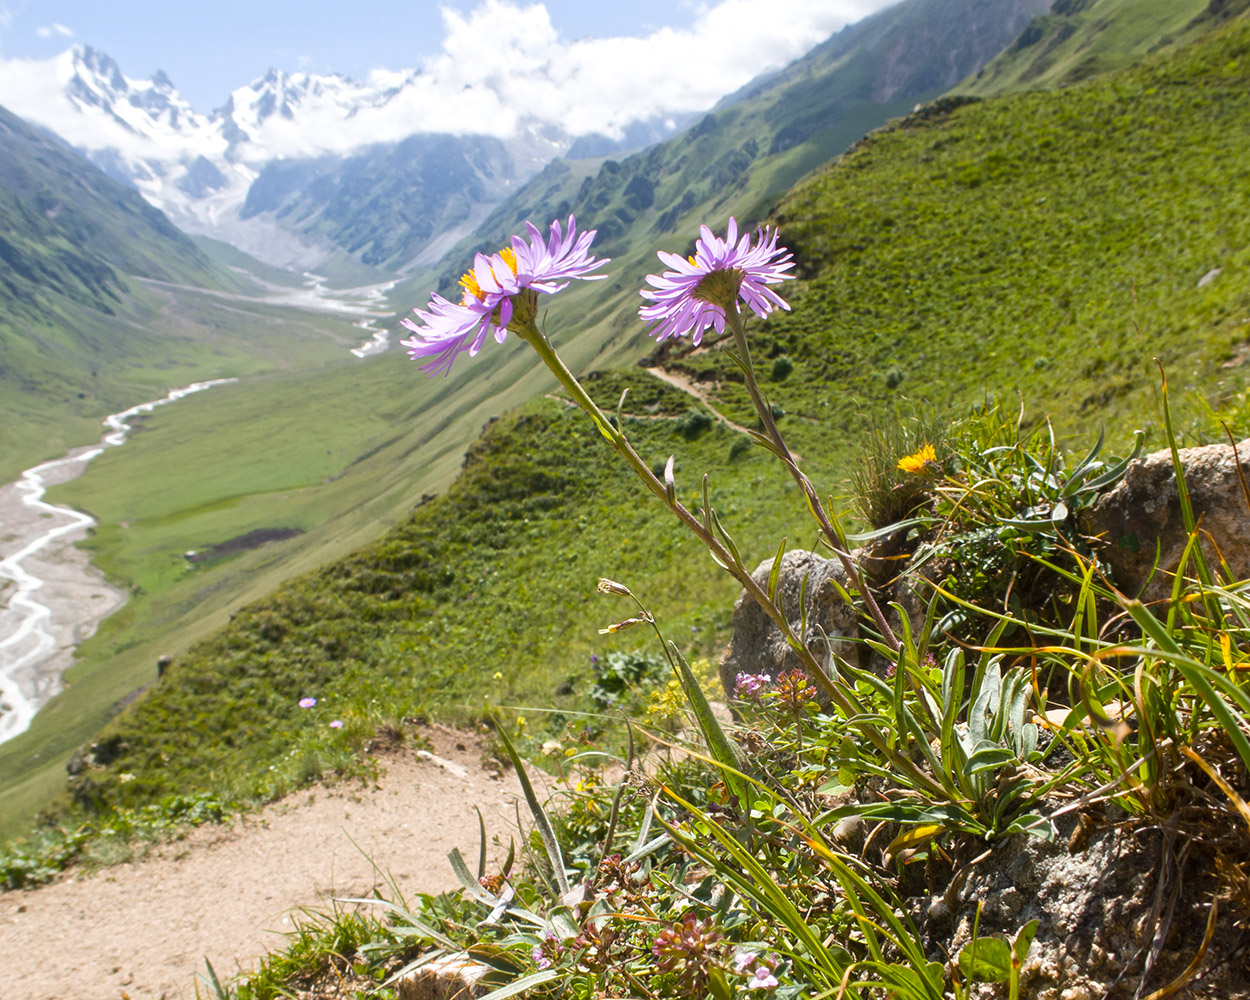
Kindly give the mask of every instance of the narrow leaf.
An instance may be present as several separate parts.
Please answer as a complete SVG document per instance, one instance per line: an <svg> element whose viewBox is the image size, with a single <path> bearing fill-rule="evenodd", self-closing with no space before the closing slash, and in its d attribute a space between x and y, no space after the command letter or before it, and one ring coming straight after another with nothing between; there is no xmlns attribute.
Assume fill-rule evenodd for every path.
<svg viewBox="0 0 1250 1000"><path fill-rule="evenodd" d="M499 989L485 995L481 1000L504 1000L508 997L522 993L532 988L552 980L563 974L557 969L548 969L525 976Z"/></svg>
<svg viewBox="0 0 1250 1000"><path fill-rule="evenodd" d="M560 896L567 895L569 888L562 853L552 825L535 792L521 759L502 725L496 719L496 731L500 737L517 773L524 795L549 858Z"/></svg>
<svg viewBox="0 0 1250 1000"><path fill-rule="evenodd" d="M767 592L769 600L775 603L776 598L776 594L781 566L787 542L787 537L783 537L780 543L772 565L768 579L767 588Z"/></svg>

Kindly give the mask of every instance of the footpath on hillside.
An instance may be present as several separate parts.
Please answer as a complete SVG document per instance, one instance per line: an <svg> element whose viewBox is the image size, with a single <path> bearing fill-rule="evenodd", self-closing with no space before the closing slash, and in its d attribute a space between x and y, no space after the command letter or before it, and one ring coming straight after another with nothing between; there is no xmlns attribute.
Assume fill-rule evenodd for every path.
<svg viewBox="0 0 1250 1000"><path fill-rule="evenodd" d="M140 1000L182 1000L195 996L195 973L204 971L206 957L222 979L254 966L263 955L282 946L304 910L330 911L333 898L368 897L376 887L389 896L388 877L407 896L457 888L446 854L457 846L472 865L478 854L479 828L475 806L481 810L489 837L498 837L505 846L516 833L516 775L483 768L483 745L474 735L437 726L424 729L433 756L418 756L410 746L384 755L377 784L353 781L301 791L229 826L197 828L184 840L164 845L144 860L67 878L42 888L0 894L0 992L6 1000L78 1000L83 997Z"/></svg>

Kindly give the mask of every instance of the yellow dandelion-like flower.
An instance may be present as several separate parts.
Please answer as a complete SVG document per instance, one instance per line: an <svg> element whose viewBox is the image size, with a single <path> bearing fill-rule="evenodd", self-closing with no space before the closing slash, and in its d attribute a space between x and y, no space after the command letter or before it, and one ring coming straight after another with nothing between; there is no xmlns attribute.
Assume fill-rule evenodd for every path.
<svg viewBox="0 0 1250 1000"><path fill-rule="evenodd" d="M934 447L929 444L925 444L918 451L899 460L897 464L897 469L910 474L917 474L925 470L927 464L931 462L936 463L936 453Z"/></svg>

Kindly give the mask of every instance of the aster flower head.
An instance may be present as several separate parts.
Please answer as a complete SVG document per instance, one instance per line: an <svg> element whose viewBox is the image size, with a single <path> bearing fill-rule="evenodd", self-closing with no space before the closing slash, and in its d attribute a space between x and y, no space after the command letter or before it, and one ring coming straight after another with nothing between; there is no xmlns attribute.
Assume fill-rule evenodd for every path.
<svg viewBox="0 0 1250 1000"><path fill-rule="evenodd" d="M313 697L303 697L298 702L298 706L303 709L314 707L317 703L317 699Z"/></svg>
<svg viewBox="0 0 1250 1000"><path fill-rule="evenodd" d="M657 342L691 333L694 345L698 345L709 326L722 334L728 309L736 309L739 299L761 318L777 307L788 310L788 304L769 287L793 276L787 273L794 265L790 251L777 246L778 231L761 227L753 244L750 233L739 237L736 219L730 217L725 240L715 236L707 226L702 227L695 254L687 258L664 252L658 252L659 259L671 269L660 275L648 275L646 280L652 287L639 293L651 303L640 308L639 316L652 327Z"/></svg>
<svg viewBox="0 0 1250 1000"><path fill-rule="evenodd" d="M566 231L554 220L547 238L530 222L526 222L528 240L513 235L511 245L492 255L476 254L472 268L460 278L461 299L455 303L434 292L426 310L414 309L417 321L405 317L401 324L414 334L401 342L414 360L428 359L421 369L430 375L447 374L456 357L463 351L474 357L491 334L501 344L510 328L515 332L531 326L537 313L537 294L553 294L567 287L571 279L596 280L606 276L590 273L609 261L592 257L588 250L597 232L593 230L578 233L574 216L569 217Z"/></svg>

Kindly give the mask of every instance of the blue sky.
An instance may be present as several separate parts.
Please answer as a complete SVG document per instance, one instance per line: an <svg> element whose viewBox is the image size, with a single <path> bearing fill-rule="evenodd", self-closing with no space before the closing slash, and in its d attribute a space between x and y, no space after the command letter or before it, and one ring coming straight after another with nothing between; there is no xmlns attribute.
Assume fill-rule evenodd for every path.
<svg viewBox="0 0 1250 1000"><path fill-rule="evenodd" d="M81 41L109 53L130 78L145 78L161 68L196 109L205 113L222 104L231 90L258 77L269 68L335 72L363 79L372 68L404 69L438 53L443 35L442 6L465 13L480 5L480 0L446 0L440 4L423 0L234 0L0 0L0 56L7 58L46 58L62 51L70 44ZM562 40L571 41L588 36L644 36L661 27L689 28L702 8L717 5L690 0L545 0L544 4ZM482 38L481 59L492 60L489 38Z"/></svg>

